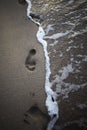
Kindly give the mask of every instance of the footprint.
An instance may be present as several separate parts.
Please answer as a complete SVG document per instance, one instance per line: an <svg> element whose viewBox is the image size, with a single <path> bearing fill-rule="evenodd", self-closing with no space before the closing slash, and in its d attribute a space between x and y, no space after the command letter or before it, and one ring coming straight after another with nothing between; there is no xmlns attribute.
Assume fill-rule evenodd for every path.
<svg viewBox="0 0 87 130"><path fill-rule="evenodd" d="M38 107L39 106L32 106L25 114L24 118L24 122L27 123L27 124L35 127L35 129L42 130L46 130L46 126L48 123L49 117L41 111Z"/></svg>
<svg viewBox="0 0 87 130"><path fill-rule="evenodd" d="M25 62L25 65L28 70L33 71L35 70L36 62L35 58L36 50L34 49L32 49L30 50Z"/></svg>

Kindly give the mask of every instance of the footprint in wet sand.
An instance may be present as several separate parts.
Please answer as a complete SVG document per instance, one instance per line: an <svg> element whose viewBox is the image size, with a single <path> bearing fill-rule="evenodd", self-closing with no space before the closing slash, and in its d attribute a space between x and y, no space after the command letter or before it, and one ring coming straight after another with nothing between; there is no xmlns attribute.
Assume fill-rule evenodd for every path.
<svg viewBox="0 0 87 130"><path fill-rule="evenodd" d="M26 68L31 71L34 71L36 66L36 59L35 61L36 50L35 49L31 49L29 52L29 53L26 59L25 64Z"/></svg>
<svg viewBox="0 0 87 130"><path fill-rule="evenodd" d="M27 123L27 124L32 126L36 128L34 129L42 130L46 130L46 124L48 124L49 117L41 111L38 107L39 106L33 106L25 113L24 118L24 122Z"/></svg>

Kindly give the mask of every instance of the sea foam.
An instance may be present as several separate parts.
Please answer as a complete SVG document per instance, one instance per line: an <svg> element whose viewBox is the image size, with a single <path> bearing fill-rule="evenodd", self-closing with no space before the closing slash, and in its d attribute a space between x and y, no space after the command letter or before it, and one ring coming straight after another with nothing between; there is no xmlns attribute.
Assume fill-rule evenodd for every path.
<svg viewBox="0 0 87 130"><path fill-rule="evenodd" d="M47 96L46 101L46 105L48 112L49 116L50 114L51 119L48 125L47 130L52 130L54 125L56 122L59 116L59 113L58 104L56 100L57 96L57 94L51 89L52 85L49 79L51 74L50 63L49 55L47 49L47 41L44 40L45 32L42 27L40 23L36 21L30 16L30 12L32 5L30 0L26 0L26 1L28 5L27 10L27 14L28 18L32 20L33 22L39 26L39 27L36 37L37 35L37 38L39 42L43 47L45 56L46 68L46 74L45 85L45 89Z"/></svg>

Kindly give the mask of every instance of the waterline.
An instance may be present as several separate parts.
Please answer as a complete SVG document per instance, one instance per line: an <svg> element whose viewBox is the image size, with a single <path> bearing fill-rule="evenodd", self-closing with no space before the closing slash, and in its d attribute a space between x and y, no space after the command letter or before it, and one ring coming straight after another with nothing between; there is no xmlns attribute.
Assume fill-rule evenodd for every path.
<svg viewBox="0 0 87 130"><path fill-rule="evenodd" d="M46 70L46 74L45 85L45 89L47 96L46 101L46 105L48 112L48 113L51 118L51 120L48 125L47 130L52 130L54 125L59 117L59 113L58 104L56 100L57 96L57 94L51 89L52 85L49 79L50 79L51 71L50 66L50 62L49 55L47 49L47 41L44 40L45 32L42 27L40 23L35 21L30 15L30 12L32 5L30 0L26 0L26 1L28 5L27 10L27 14L28 18L32 20L33 22L39 26L39 27L36 37L37 35L37 39L42 46L43 46L45 58L46 65L45 63Z"/></svg>

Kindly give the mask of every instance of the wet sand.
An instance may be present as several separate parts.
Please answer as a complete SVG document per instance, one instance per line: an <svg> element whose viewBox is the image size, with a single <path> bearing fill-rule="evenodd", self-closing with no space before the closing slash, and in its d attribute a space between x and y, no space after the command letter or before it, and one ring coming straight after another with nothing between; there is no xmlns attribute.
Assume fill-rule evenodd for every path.
<svg viewBox="0 0 87 130"><path fill-rule="evenodd" d="M42 46L38 43L36 37L36 33L38 29L39 28L29 20L26 15L26 9L27 5L24 6L19 4L17 0L8 0L10 1L1 0L0 7L0 130L32 130L36 129L36 128L41 130L43 126L42 123L45 124L44 122L46 117L44 113L46 113L45 100L46 96L44 87L45 79L45 71L44 54ZM34 118L32 115L33 112L36 117Z"/></svg>

